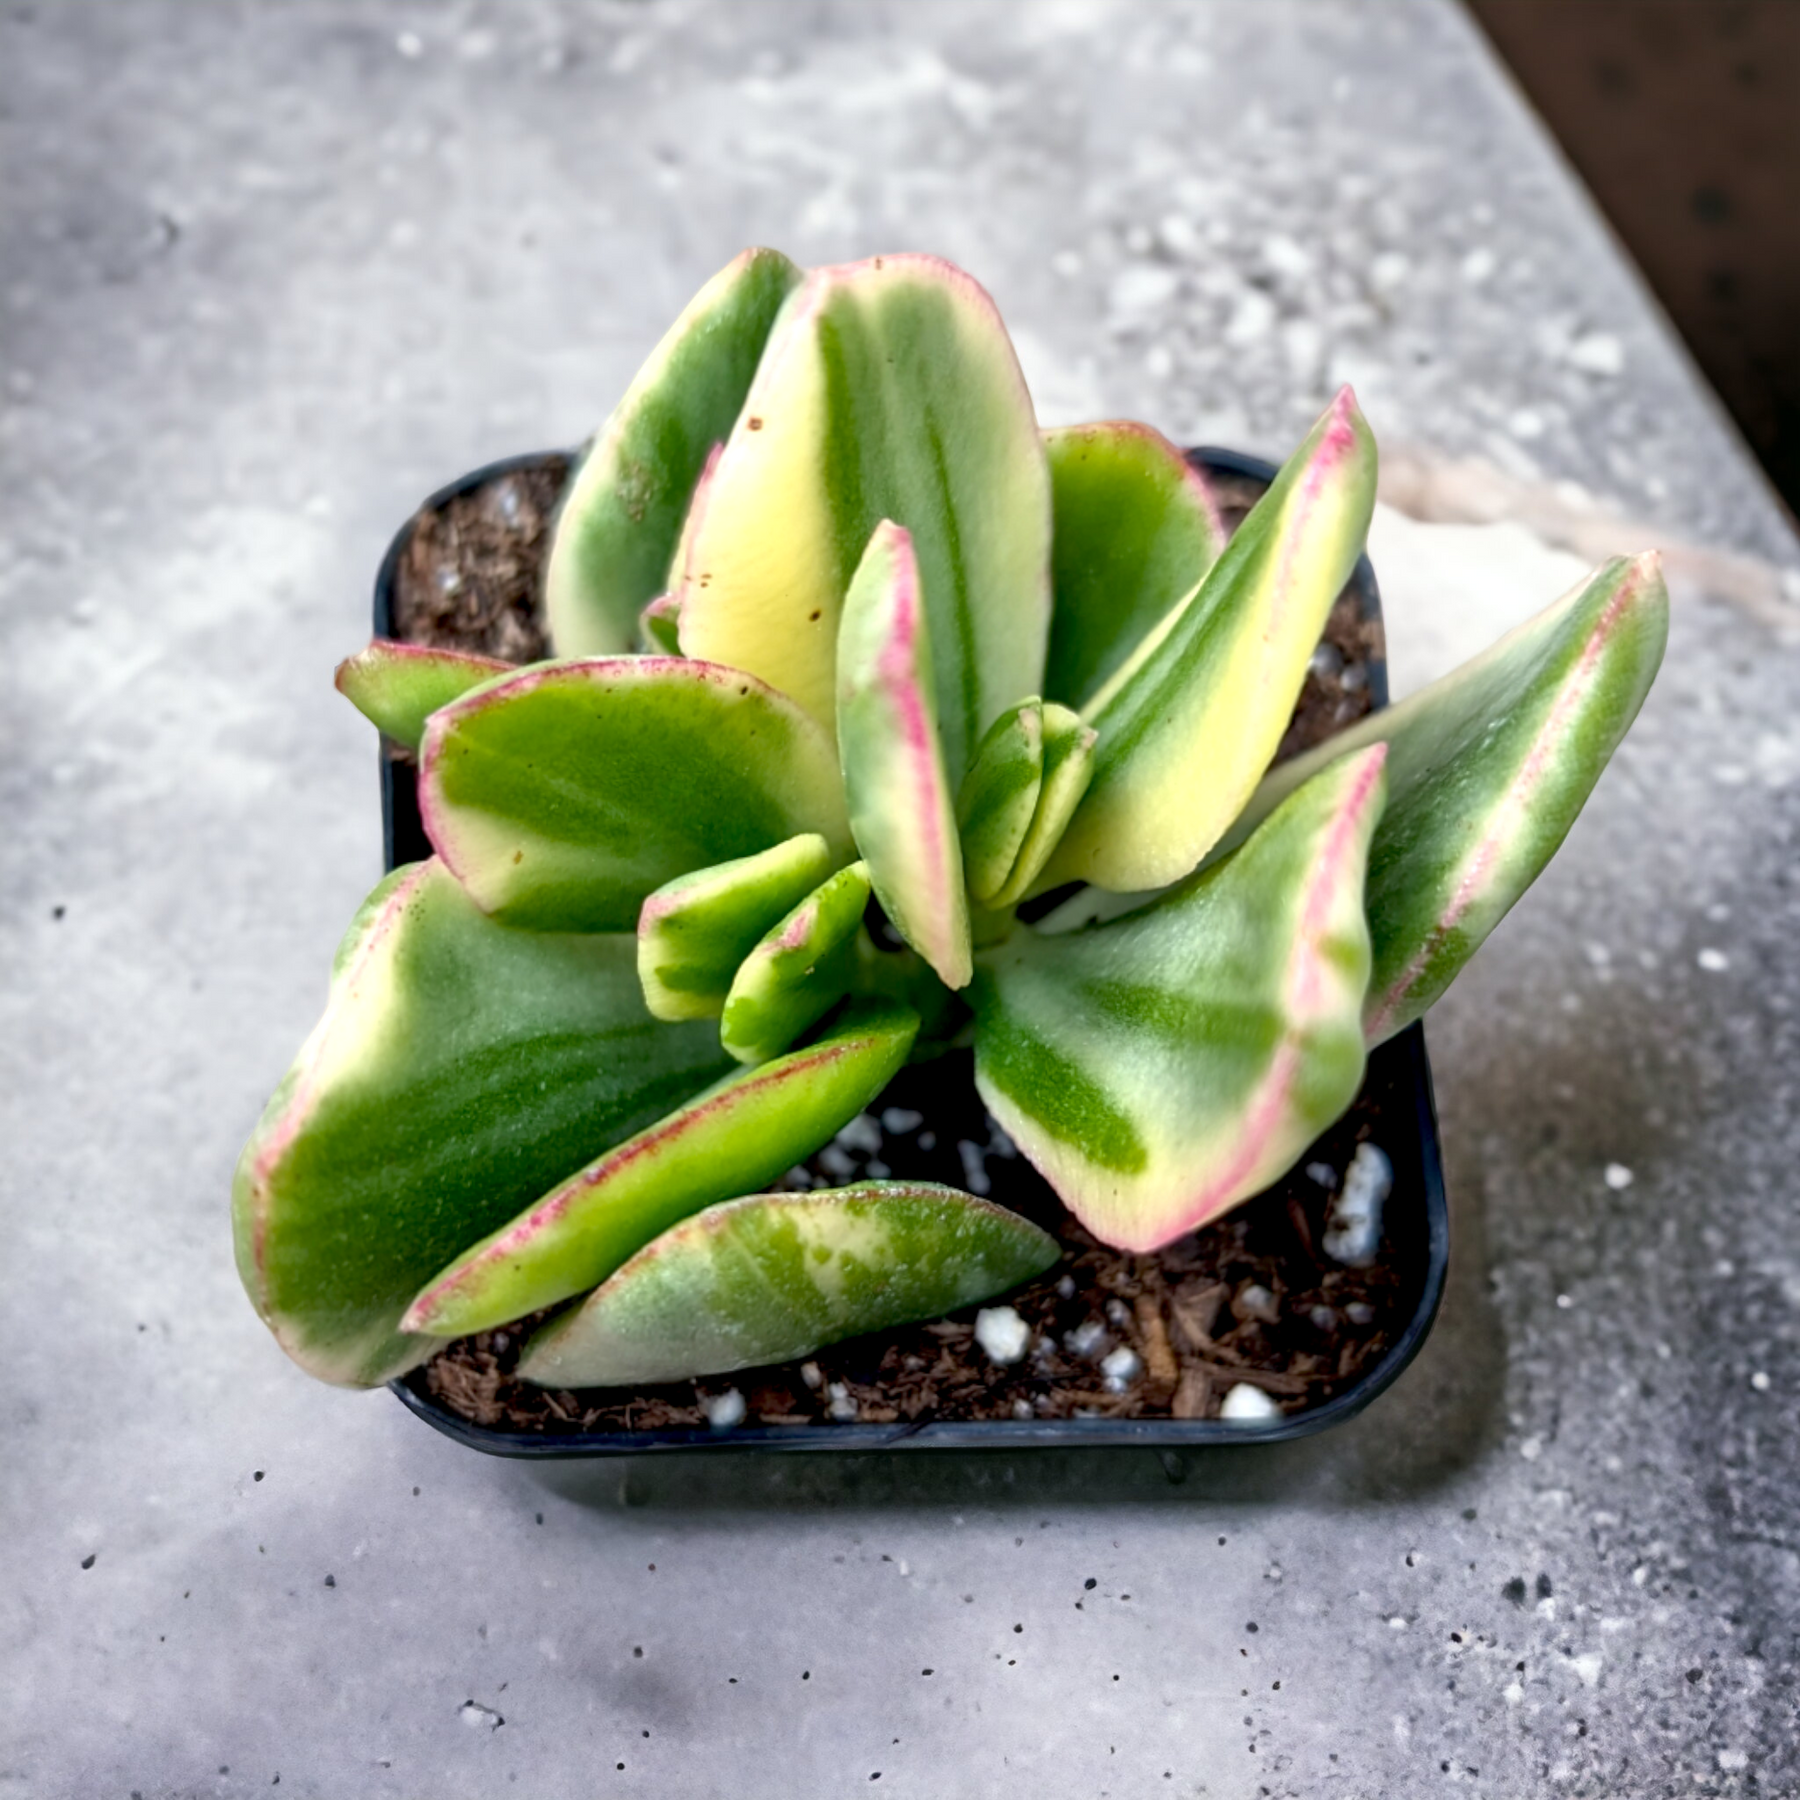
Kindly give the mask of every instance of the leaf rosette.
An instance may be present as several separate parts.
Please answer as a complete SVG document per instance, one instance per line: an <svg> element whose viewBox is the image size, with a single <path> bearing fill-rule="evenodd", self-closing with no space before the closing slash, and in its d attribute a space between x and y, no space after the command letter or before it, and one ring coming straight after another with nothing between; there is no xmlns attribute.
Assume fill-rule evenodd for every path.
<svg viewBox="0 0 1800 1800"><path fill-rule="evenodd" d="M351 1385L387 1380L451 1337L568 1306L534 1337L522 1373L557 1385L673 1379L803 1354L826 1341L989 1299L1050 1266L1057 1247L1036 1225L951 1189L878 1182L799 1194L770 1187L858 1116L902 1064L971 1041L982 1099L1072 1212L1104 1243L1148 1254L1238 1204L1282 1174L1355 1098L1366 1051L1432 1005L1561 843L1649 690L1667 634L1667 601L1654 556L1615 561L1461 670L1294 760L1272 767L1329 612L1362 551L1375 497L1376 445L1350 391L1339 393L1234 533L1197 469L1154 430L1120 421L1042 432L997 308L966 273L916 254L804 272L771 251L748 251L713 279L671 328L572 473L556 520L543 597L555 658L528 667L379 641L341 666L339 688L417 763L422 817L435 854L378 886L341 949L325 1013L243 1151L233 1194L240 1271L277 1340L314 1374Z"/></svg>

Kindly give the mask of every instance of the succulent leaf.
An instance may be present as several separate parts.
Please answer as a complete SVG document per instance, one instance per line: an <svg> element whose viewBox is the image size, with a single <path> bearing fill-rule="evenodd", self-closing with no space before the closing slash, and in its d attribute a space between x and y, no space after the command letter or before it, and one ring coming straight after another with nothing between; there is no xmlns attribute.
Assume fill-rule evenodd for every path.
<svg viewBox="0 0 1800 1800"><path fill-rule="evenodd" d="M1031 890L1058 846L1091 781L1098 734L1074 712L1054 702L1043 703L1044 769L1037 805L1011 872L990 904L996 907L1013 907Z"/></svg>
<svg viewBox="0 0 1800 1800"><path fill-rule="evenodd" d="M1188 874L1238 815L1274 756L1329 610L1361 551L1373 505L1376 461L1373 439L1347 388L1336 399L1235 534L1196 592L1124 662L1083 711L1100 735L1090 786L1046 872L1045 885L1078 879L1119 892L1156 888Z"/></svg>
<svg viewBox="0 0 1800 1800"><path fill-rule="evenodd" d="M438 711L427 730L421 755L420 808L433 846L484 909L507 922L544 930L634 931L645 897L675 877L771 848L804 831L824 835L836 863L852 854L841 781L830 739L807 714L748 674L679 658L627 657L537 665Z"/></svg>
<svg viewBox="0 0 1800 1800"><path fill-rule="evenodd" d="M672 594L662 594L646 605L639 616L639 642L650 654L679 655L679 606Z"/></svg>
<svg viewBox="0 0 1800 1800"><path fill-rule="evenodd" d="M640 611L665 585L689 501L710 450L727 436L737 419L780 306L802 278L799 269L777 251L747 250L708 282L664 336L581 461L558 512L546 576L546 602L552 639L561 656L606 655L635 649Z"/></svg>
<svg viewBox="0 0 1800 1800"><path fill-rule="evenodd" d="M934 690L953 793L986 728L1004 708L1040 690L1049 618L1050 508L1045 458L1017 360L991 300L973 279L939 259L908 254L812 271L785 307L686 545L678 581L683 651L752 671L828 724L832 717L840 608L871 534L885 518L911 530L931 627Z"/></svg>
<svg viewBox="0 0 1800 1800"><path fill-rule="evenodd" d="M1260 1191L1354 1098L1365 1064L1361 1012L1370 964L1363 900L1367 848L1382 807L1384 747L1376 745L1330 765L1278 807L1234 857L1197 873L1135 914L1094 929L1048 939L1026 931L983 957L974 986L977 1084L988 1107L1085 1226L1109 1244L1137 1252L1152 1251Z"/></svg>
<svg viewBox="0 0 1800 1800"><path fill-rule="evenodd" d="M544 1326L529 1343L519 1374L542 1385L586 1387L672 1381L793 1359L846 1337L942 1314L1003 1292L1051 1267L1059 1253L1054 1239L1022 1217L956 1190L923 1183L871 1182L833 1191L758 1195L717 1205L668 1230L609 1278L577 1308Z"/></svg>
<svg viewBox="0 0 1800 1800"><path fill-rule="evenodd" d="M726 1051L741 1063L756 1064L781 1053L847 993L856 974L856 939L871 891L867 868L860 862L840 870L793 909L756 944L737 971L723 1007L719 1038Z"/></svg>
<svg viewBox="0 0 1800 1800"><path fill-rule="evenodd" d="M648 1009L658 1018L671 1021L719 1016L740 966L762 938L831 873L832 857L824 837L803 833L764 852L685 875L657 890L645 900L638 924L638 966Z"/></svg>
<svg viewBox="0 0 1800 1800"><path fill-rule="evenodd" d="M429 714L513 666L488 657L377 638L366 648L337 665L334 685L385 735L417 752Z"/></svg>
<svg viewBox="0 0 1800 1800"><path fill-rule="evenodd" d="M1171 442L1146 425L1117 421L1047 431L1044 436L1053 496L1053 612L1044 693L1074 709L1084 708L1149 634L1192 594L1225 547L1226 531L1206 483Z"/></svg>
<svg viewBox="0 0 1800 1800"><path fill-rule="evenodd" d="M629 937L539 934L508 929L483 915L435 858L394 872L365 902L338 952L326 1011L253 1132L234 1174L233 1211L238 1263L246 1289L285 1350L314 1375L346 1385L375 1385L424 1359L437 1342L401 1331L401 1315L428 1276L574 1169L714 1079L728 1066L707 1026L660 1026L643 1010Z"/></svg>
<svg viewBox="0 0 1800 1800"><path fill-rule="evenodd" d="M898 931L951 989L966 985L971 971L970 929L960 843L931 679L931 628L909 533L884 520L873 535L845 598L838 652L838 739L852 829L876 895Z"/></svg>
<svg viewBox="0 0 1800 1800"><path fill-rule="evenodd" d="M875 1097L904 1062L918 1029L918 1016L903 1007L876 1004L851 1011L821 1041L751 1071L734 1074L592 1162L439 1272L419 1293L405 1316L407 1330L443 1337L489 1329L595 1287L650 1240L700 1209L772 1181L819 1147Z"/></svg>
<svg viewBox="0 0 1800 1800"><path fill-rule="evenodd" d="M1369 854L1368 904L1374 964L1364 1017L1368 1040L1378 1044L1424 1014L1555 853L1638 711L1660 665L1668 627L1668 598L1655 554L1609 561L1569 594L1437 682L1269 774L1225 844L1228 848L1322 766L1376 741L1389 745L1389 801Z"/></svg>
<svg viewBox="0 0 1800 1800"><path fill-rule="evenodd" d="M970 894L983 905L990 903L1012 872L1035 813L1042 782L1044 760L1043 703L1034 696L1001 714L985 735L958 797L957 811L963 867Z"/></svg>

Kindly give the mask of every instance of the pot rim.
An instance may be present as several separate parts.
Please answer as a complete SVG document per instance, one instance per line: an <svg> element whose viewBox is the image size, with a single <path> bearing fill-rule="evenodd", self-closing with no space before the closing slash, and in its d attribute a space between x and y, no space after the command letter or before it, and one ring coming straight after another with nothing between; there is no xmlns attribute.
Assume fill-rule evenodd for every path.
<svg viewBox="0 0 1800 1800"><path fill-rule="evenodd" d="M889 1449L980 1449L1140 1447L1171 1449L1280 1442L1310 1435L1352 1419L1393 1384L1418 1353L1435 1320L1446 1285L1449 1255L1449 1216L1433 1084L1421 1021L1370 1052L1369 1072L1412 1092L1417 1154L1416 1176L1426 1231L1418 1305L1393 1343L1354 1385L1318 1406L1268 1421L1178 1420L1174 1418L859 1422L789 1426L681 1427L628 1431L520 1432L479 1425L441 1405L425 1388L422 1366L386 1384L408 1410L453 1441L487 1454L522 1460L565 1460L695 1450L855 1453ZM542 451L513 455L484 465L433 491L394 536L377 571L372 622L379 638L392 635L393 596L399 565L417 518L499 476L538 467L570 452ZM420 839L415 800L396 783L397 762L383 751L379 758L385 868L410 859ZM1198 470L1268 482L1278 470L1264 459L1230 449L1204 445L1184 452ZM1376 576L1365 552L1351 575L1365 621L1382 621ZM1369 686L1377 711L1389 704L1385 653L1368 658Z"/></svg>

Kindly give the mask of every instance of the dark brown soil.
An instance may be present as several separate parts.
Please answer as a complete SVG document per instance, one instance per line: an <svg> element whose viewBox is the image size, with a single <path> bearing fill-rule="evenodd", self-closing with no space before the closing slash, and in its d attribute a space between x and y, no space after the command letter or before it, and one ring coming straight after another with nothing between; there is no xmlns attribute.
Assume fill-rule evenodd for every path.
<svg viewBox="0 0 1800 1800"><path fill-rule="evenodd" d="M1268 1192L1151 1257L1125 1254L1099 1244L1074 1221L986 1113L973 1089L971 1056L964 1050L901 1071L864 1120L788 1177L790 1187L827 1186L890 1175L972 1188L1035 1219L1062 1241L1064 1257L1046 1276L1005 1298L1032 1328L1032 1348L1020 1364L999 1368L974 1339L974 1310L829 1347L807 1361L635 1392L542 1390L511 1377L532 1321L451 1343L411 1380L473 1423L527 1433L648 1430L705 1424L707 1399L735 1387L746 1400L746 1423L829 1425L839 1421L1217 1417L1225 1394L1240 1383L1262 1390L1286 1413L1316 1405L1349 1387L1395 1341L1417 1302L1420 1248L1384 1239L1374 1266L1355 1270L1328 1260L1320 1249L1331 1197L1358 1143L1414 1129L1373 1077L1349 1112ZM512 473L421 518L402 562L394 609L395 635L527 661L548 654L535 596L565 458L541 469ZM1379 623L1363 621L1357 596L1348 588L1334 608L1280 751L1285 757L1318 743L1371 709L1370 667L1384 655ZM1233 529L1261 488L1246 478L1211 478ZM1099 1363L1120 1345L1136 1352L1138 1373L1109 1385Z"/></svg>
<svg viewBox="0 0 1800 1800"><path fill-rule="evenodd" d="M554 455L537 464L502 474L473 492L419 514L394 576L391 635L401 640L439 648L467 650L517 663L538 661L549 655L540 597L542 566L547 553L549 529L571 459Z"/></svg>

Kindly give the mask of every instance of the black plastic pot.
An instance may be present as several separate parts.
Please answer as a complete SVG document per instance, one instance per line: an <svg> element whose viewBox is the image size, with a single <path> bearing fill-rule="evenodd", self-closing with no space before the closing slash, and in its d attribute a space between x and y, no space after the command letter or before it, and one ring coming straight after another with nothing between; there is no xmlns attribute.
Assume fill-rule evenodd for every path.
<svg viewBox="0 0 1800 1800"><path fill-rule="evenodd" d="M489 1454L526 1459L564 1459L683 1450L865 1451L895 1448L1004 1448L1098 1446L1188 1447L1201 1445L1265 1443L1310 1435L1353 1417L1390 1386L1416 1355L1435 1319L1445 1286L1449 1248L1448 1215L1434 1097L1422 1026L1415 1024L1369 1054L1364 1093L1381 1095L1387 1122L1382 1144L1394 1168L1394 1184L1385 1212L1385 1236L1411 1247L1418 1286L1415 1308L1397 1339L1354 1385L1316 1407L1266 1422L1151 1419L944 1421L671 1428L634 1431L517 1432L481 1426L442 1406L417 1370L388 1384L404 1405L427 1423L461 1444ZM384 753L379 766L387 869L429 856L410 768ZM1264 486L1276 475L1273 464L1235 452L1203 446L1187 453L1195 467L1222 482ZM421 515L508 473L539 467L555 453L537 453L496 461L442 488L421 505ZM392 542L377 574L373 611L376 636L391 636L395 577L412 528L410 520ZM1349 582L1365 619L1380 621L1380 600L1373 569L1365 555ZM1369 659L1368 682L1377 709L1388 704L1385 660Z"/></svg>

